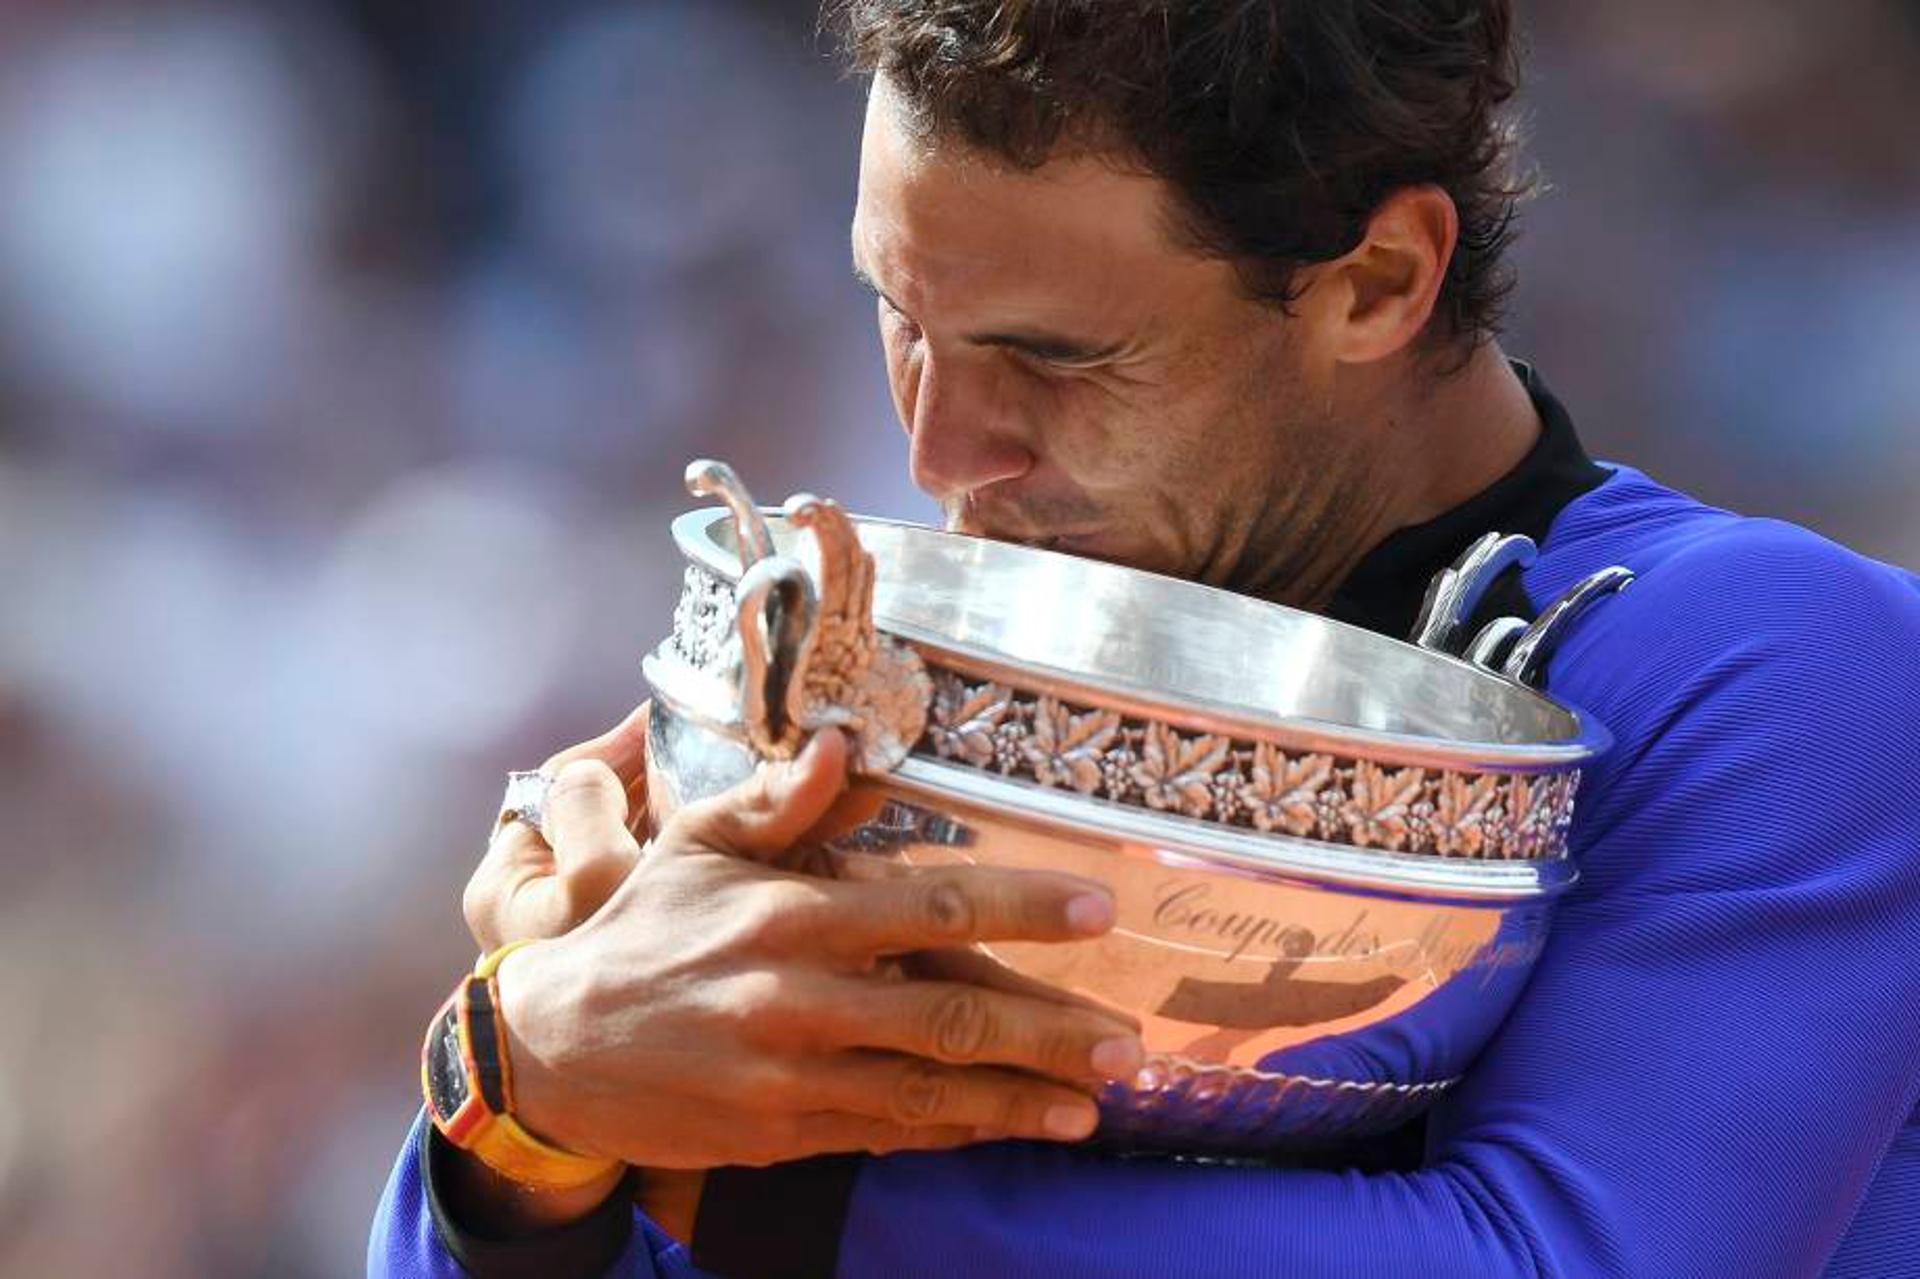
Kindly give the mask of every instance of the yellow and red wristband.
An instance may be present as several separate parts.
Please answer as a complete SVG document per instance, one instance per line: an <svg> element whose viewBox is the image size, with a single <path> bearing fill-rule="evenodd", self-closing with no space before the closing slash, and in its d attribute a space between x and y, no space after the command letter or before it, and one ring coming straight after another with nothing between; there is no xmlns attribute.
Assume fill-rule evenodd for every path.
<svg viewBox="0 0 1920 1279"><path fill-rule="evenodd" d="M497 971L505 957L528 942L509 943L482 958L473 974L461 981L430 1025L422 1051L422 1086L432 1123L451 1144L469 1152L504 1177L535 1190L557 1192L577 1189L601 1180L621 1165L615 1160L578 1154L550 1144L531 1133L513 1117L514 1097L505 1025L499 1011ZM454 1040L467 1083L464 1098L448 1113L443 1113L443 1099L436 1097L433 1074L435 1053L453 1051Z"/></svg>

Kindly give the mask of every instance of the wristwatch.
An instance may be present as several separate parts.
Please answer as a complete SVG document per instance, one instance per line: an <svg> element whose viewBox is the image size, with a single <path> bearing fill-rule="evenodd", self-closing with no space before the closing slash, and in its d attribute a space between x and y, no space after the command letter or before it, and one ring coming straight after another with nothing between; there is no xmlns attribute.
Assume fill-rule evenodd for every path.
<svg viewBox="0 0 1920 1279"><path fill-rule="evenodd" d="M525 941L507 944L483 958L471 976L464 977L430 1023L422 1049L422 1085L428 1116L448 1143L471 1153L502 1176L535 1190L556 1192L580 1188L600 1179L619 1166L618 1161L577 1154L538 1139L514 1118L511 1074L503 1021L499 1013L496 973L501 961Z"/></svg>

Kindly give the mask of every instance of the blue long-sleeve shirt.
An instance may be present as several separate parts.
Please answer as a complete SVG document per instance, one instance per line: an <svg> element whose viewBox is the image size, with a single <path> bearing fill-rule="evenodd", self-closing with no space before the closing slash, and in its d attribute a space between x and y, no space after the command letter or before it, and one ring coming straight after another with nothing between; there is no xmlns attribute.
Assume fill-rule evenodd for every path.
<svg viewBox="0 0 1920 1279"><path fill-rule="evenodd" d="M1548 945L1518 1006L1457 1090L1430 1115L1422 1166L1398 1172L1207 1168L1112 1160L1077 1150L1019 1143L861 1161L826 1253L791 1259L791 1271L863 1279L962 1277L1278 1276L1287 1279L1503 1279L1508 1276L1630 1276L1636 1279L1897 1279L1920 1275L1920 580L1788 525L1718 512L1622 467L1556 510L1522 586L1536 608L1594 569L1621 562L1640 575L1632 588L1587 615L1552 663L1548 688L1606 724L1617 743L1584 782L1570 842L1583 878L1560 906ZM369 1260L375 1275L459 1275L425 1204L417 1129L383 1201ZM612 1276L700 1276L688 1254L635 1213L636 1225ZM754 1232L749 1212L722 1219L703 1208L695 1252L709 1232ZM1565 414L1530 380L1553 437Z"/></svg>

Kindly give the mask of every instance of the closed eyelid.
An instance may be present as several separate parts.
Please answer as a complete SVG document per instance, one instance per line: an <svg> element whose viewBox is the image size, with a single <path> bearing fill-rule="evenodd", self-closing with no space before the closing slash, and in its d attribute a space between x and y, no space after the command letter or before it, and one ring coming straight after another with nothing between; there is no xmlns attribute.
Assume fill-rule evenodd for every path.
<svg viewBox="0 0 1920 1279"><path fill-rule="evenodd" d="M1066 370L1086 370L1109 363L1124 351L1126 343L1092 344L1053 335L1010 332L970 335L966 340L973 345L1009 349L1044 363ZM886 293L857 261L851 269L855 279L891 311L912 325L918 323Z"/></svg>
<svg viewBox="0 0 1920 1279"><path fill-rule="evenodd" d="M1011 334L986 334L970 338L974 344L1011 350L1048 365L1067 370L1082 370L1096 368L1112 362L1125 351L1125 343L1092 346L1066 339L1058 339L1043 335Z"/></svg>
<svg viewBox="0 0 1920 1279"><path fill-rule="evenodd" d="M855 279L859 284L892 309L903 314L900 307L882 291L876 281L856 262L851 270Z"/></svg>

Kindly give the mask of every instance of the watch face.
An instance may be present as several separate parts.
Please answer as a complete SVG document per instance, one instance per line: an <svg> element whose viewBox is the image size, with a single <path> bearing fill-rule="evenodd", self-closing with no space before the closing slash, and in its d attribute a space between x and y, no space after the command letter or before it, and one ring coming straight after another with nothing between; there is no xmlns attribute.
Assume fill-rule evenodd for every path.
<svg viewBox="0 0 1920 1279"><path fill-rule="evenodd" d="M461 1051L456 1010L449 1006L434 1026L428 1052L427 1066L429 1101L437 1117L443 1121L450 1120L466 1102L470 1094L470 1086Z"/></svg>

